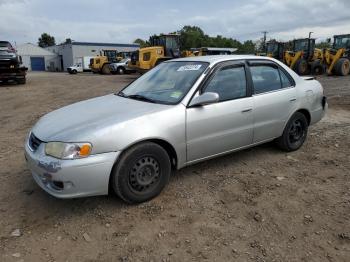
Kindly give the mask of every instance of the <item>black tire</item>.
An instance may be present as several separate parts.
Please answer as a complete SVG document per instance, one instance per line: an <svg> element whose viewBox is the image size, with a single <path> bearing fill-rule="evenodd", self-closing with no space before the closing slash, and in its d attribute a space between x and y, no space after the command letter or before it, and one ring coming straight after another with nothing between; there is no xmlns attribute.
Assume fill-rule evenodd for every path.
<svg viewBox="0 0 350 262"><path fill-rule="evenodd" d="M294 70L297 74L301 75L305 75L308 74L308 63L304 58L300 58L295 64L294 66Z"/></svg>
<svg viewBox="0 0 350 262"><path fill-rule="evenodd" d="M159 195L168 182L171 174L171 163L168 154L162 147L157 144L149 142L146 142L132 147L124 153L122 155L112 172L112 177L111 181L114 192L127 203L140 203L151 199Z"/></svg>
<svg viewBox="0 0 350 262"><path fill-rule="evenodd" d="M102 68L101 73L105 75L111 74L110 67L109 69L109 64L104 64Z"/></svg>
<svg viewBox="0 0 350 262"><path fill-rule="evenodd" d="M280 148L285 151L289 152L297 150L302 146L306 139L308 130L308 123L306 118L305 115L299 112L296 112L289 120L283 132L282 136L277 139L277 143Z"/></svg>
<svg viewBox="0 0 350 262"><path fill-rule="evenodd" d="M311 63L311 71L312 75L322 75L324 72L324 68L320 60L316 60Z"/></svg>
<svg viewBox="0 0 350 262"><path fill-rule="evenodd" d="M22 85L26 83L26 78L22 78L24 79L18 79L17 82L18 84L22 84Z"/></svg>
<svg viewBox="0 0 350 262"><path fill-rule="evenodd" d="M117 73L120 74L125 74L125 68L121 67L118 67L117 69Z"/></svg>
<svg viewBox="0 0 350 262"><path fill-rule="evenodd" d="M349 74L350 70L350 63L349 59L345 58L341 58L335 63L334 70L335 74L339 76L345 76Z"/></svg>

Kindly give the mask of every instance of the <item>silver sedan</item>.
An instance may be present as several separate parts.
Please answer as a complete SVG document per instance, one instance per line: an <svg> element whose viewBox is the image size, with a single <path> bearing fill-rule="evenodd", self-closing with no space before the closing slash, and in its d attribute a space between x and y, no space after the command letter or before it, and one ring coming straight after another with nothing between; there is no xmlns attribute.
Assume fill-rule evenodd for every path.
<svg viewBox="0 0 350 262"><path fill-rule="evenodd" d="M68 198L108 194L110 187L121 198L131 204L146 201L158 195L168 182L172 169L179 169L194 163L274 140L282 150L291 151L299 149L306 139L309 126L321 120L327 108L327 104L321 84L312 77L300 77L279 61L270 58L251 56L207 56L171 60L161 64L124 88L120 92L76 103L54 111L42 117L31 130L25 143L25 156L33 177L40 187L55 197Z"/></svg>

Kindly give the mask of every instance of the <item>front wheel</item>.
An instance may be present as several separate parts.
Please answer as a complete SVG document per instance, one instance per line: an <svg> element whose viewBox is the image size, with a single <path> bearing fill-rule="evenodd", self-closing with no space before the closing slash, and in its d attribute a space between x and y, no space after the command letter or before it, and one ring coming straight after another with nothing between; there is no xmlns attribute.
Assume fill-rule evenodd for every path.
<svg viewBox="0 0 350 262"><path fill-rule="evenodd" d="M124 74L125 73L125 69L123 67L119 67L117 71L119 75L120 74Z"/></svg>
<svg viewBox="0 0 350 262"><path fill-rule="evenodd" d="M299 112L296 112L290 119L287 124L283 132L282 136L277 139L277 143L280 148L285 151L289 152L297 150L302 146L306 139L308 130L308 123L306 118L305 115Z"/></svg>
<svg viewBox="0 0 350 262"><path fill-rule="evenodd" d="M111 180L114 191L120 198L129 203L140 203L151 199L158 195L169 181L171 170L171 165L169 157L166 151L162 147L155 143L147 142L135 146L123 153L112 173L112 180Z"/></svg>
<svg viewBox="0 0 350 262"><path fill-rule="evenodd" d="M110 69L109 64L105 64L104 66L103 64L102 71L101 70L102 74L106 75L111 74L111 73Z"/></svg>

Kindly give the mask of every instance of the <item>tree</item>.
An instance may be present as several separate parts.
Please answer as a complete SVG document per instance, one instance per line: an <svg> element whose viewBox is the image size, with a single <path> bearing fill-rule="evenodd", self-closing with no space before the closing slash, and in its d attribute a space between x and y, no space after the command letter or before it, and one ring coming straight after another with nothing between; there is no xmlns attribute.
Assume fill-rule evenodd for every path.
<svg viewBox="0 0 350 262"><path fill-rule="evenodd" d="M331 44L330 38L328 41L323 41L315 44L315 47L320 49L324 49L331 48L332 45Z"/></svg>
<svg viewBox="0 0 350 262"><path fill-rule="evenodd" d="M42 33L40 37L38 39L38 45L41 47L45 47L52 46L56 44L55 42L55 38L52 36L46 33Z"/></svg>
<svg viewBox="0 0 350 262"><path fill-rule="evenodd" d="M149 42L147 41L142 40L144 39L136 38L138 39L134 40L134 44L135 43L140 45L140 48L148 47L149 46Z"/></svg>

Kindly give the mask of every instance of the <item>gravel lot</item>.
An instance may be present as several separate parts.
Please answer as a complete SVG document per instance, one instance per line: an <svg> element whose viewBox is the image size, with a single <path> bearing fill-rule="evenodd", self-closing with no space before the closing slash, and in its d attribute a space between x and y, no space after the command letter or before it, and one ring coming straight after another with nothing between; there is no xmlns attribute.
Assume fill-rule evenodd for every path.
<svg viewBox="0 0 350 262"><path fill-rule="evenodd" d="M23 141L30 129L41 116L50 111L81 100L110 93L119 89L134 79L136 75L104 76L87 73L75 75L63 73L29 73L27 85L0 85L0 261L308 261L350 261L350 87L350 77L319 77L329 98L330 108L323 121L310 128L307 142L299 151L287 154L276 149L273 144L268 144L188 167L175 173L168 186L160 196L150 202L133 206L125 204L114 195L70 200L55 199L41 190L34 182L26 166L23 154Z"/></svg>

